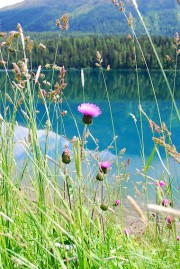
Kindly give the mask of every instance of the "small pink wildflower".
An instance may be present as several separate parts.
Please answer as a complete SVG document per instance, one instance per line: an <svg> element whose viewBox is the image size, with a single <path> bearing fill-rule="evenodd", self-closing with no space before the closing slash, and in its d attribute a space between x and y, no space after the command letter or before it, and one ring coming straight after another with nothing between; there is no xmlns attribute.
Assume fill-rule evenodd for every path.
<svg viewBox="0 0 180 269"><path fill-rule="evenodd" d="M162 201L162 206L167 207L169 206L169 201L168 200L164 198Z"/></svg>
<svg viewBox="0 0 180 269"><path fill-rule="evenodd" d="M116 206L120 205L120 200L119 199L115 201L114 206Z"/></svg>
<svg viewBox="0 0 180 269"><path fill-rule="evenodd" d="M102 161L104 162L100 162L99 166L100 164L100 168L104 174L106 174L108 170L111 166L111 163L108 161Z"/></svg>
<svg viewBox="0 0 180 269"><path fill-rule="evenodd" d="M180 241L180 236L177 236L177 241Z"/></svg>
<svg viewBox="0 0 180 269"><path fill-rule="evenodd" d="M167 216L165 219L167 227L167 228L172 229L172 227L174 220L172 216Z"/></svg>
<svg viewBox="0 0 180 269"><path fill-rule="evenodd" d="M124 229L124 235L129 236L129 229Z"/></svg>
<svg viewBox="0 0 180 269"><path fill-rule="evenodd" d="M160 187L164 187L165 186L165 182L164 181L160 181L159 184Z"/></svg>
<svg viewBox="0 0 180 269"><path fill-rule="evenodd" d="M83 114L82 122L88 125L91 124L92 124L92 117L96 117L100 115L102 113L99 107L94 104L86 103L82 103L82 104L78 106L78 111Z"/></svg>
<svg viewBox="0 0 180 269"><path fill-rule="evenodd" d="M94 104L86 103L82 103L82 104L78 106L78 111L84 115L93 117L97 117L98 116L102 113L99 107Z"/></svg>
<svg viewBox="0 0 180 269"><path fill-rule="evenodd" d="M172 224L174 220L172 216L167 216L165 219L168 224Z"/></svg>
<svg viewBox="0 0 180 269"><path fill-rule="evenodd" d="M111 165L112 164L108 161L102 161L104 162L100 162L100 167L102 168L106 168L106 169L110 167Z"/></svg>

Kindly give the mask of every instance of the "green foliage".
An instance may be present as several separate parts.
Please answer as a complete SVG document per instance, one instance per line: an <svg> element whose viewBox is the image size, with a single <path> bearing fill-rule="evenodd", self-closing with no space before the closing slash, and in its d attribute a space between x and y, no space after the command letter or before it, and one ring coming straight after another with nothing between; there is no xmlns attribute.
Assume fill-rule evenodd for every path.
<svg viewBox="0 0 180 269"><path fill-rule="evenodd" d="M56 34L53 38L49 38L47 33L43 33L38 37L36 33L35 40L36 40L35 49L32 54L33 63L33 67L37 67L40 64L53 63L56 49L58 46L58 51L56 60L61 65L63 65L67 68L91 68L95 67L96 58L95 57L96 51L100 51L103 58L103 65L105 69L109 63L112 69L127 69L132 68L134 69L136 64L134 52L134 44L131 38L115 36L100 36L96 35L78 36L69 36L61 38L58 42ZM166 37L158 36L160 37L154 37L153 40L164 68L167 69L175 68L171 61L166 61L166 55L169 55L171 59L175 58L176 51L173 47L173 39ZM147 38L141 37L139 40L149 68L152 69L159 69L159 66L155 57L151 46ZM140 51L136 46L137 62L138 68L144 69L146 67ZM38 49L38 41L39 37L47 47L47 51L42 51Z"/></svg>
<svg viewBox="0 0 180 269"><path fill-rule="evenodd" d="M56 29L55 21L66 12L70 15L70 27L69 31L72 33L92 33L115 34L119 34L123 35L129 33L129 28L125 19L122 13L120 13L119 8L115 8L111 0L101 1L96 1L92 0L86 1L82 0L74 1L65 0L57 1L45 0L43 1L26 1L16 8L11 8L0 10L1 26L1 31L10 31L18 22L22 25L26 31L55 31ZM152 0L148 1L140 0L138 2L139 8L144 17L150 33L154 35L164 35L173 36L175 31L180 31L180 19L178 13L178 8L176 0ZM132 12L133 16L133 23L137 33L144 33L142 25L139 21L138 17L131 4L130 1L123 1L125 5L125 11L128 17L129 12Z"/></svg>

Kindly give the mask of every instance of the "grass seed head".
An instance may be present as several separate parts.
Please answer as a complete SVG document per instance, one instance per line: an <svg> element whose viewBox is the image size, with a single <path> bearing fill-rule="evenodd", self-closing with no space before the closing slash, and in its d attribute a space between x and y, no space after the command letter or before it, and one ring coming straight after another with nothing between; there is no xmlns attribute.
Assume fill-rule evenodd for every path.
<svg viewBox="0 0 180 269"><path fill-rule="evenodd" d="M132 13L130 12L128 20L128 24L131 28L133 24L133 22Z"/></svg>
<svg viewBox="0 0 180 269"><path fill-rule="evenodd" d="M0 32L0 37L6 37L6 33L4 32Z"/></svg>
<svg viewBox="0 0 180 269"><path fill-rule="evenodd" d="M40 49L42 50L46 50L46 46L44 44L40 43L39 46Z"/></svg>
<svg viewBox="0 0 180 269"><path fill-rule="evenodd" d="M26 51L31 52L33 48L34 43L33 40L30 40L26 47Z"/></svg>
<svg viewBox="0 0 180 269"><path fill-rule="evenodd" d="M69 19L68 14L65 13L60 19L61 20L57 19L56 22L56 26L61 30L68 30L69 26Z"/></svg>

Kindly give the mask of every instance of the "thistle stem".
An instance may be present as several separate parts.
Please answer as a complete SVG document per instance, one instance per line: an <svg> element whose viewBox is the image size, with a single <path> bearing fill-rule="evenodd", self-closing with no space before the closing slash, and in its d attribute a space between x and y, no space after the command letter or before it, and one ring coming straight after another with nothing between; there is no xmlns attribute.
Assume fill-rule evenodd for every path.
<svg viewBox="0 0 180 269"><path fill-rule="evenodd" d="M86 124L85 124L83 133L82 138L81 152L81 161L83 158L84 147L86 134L88 125Z"/></svg>

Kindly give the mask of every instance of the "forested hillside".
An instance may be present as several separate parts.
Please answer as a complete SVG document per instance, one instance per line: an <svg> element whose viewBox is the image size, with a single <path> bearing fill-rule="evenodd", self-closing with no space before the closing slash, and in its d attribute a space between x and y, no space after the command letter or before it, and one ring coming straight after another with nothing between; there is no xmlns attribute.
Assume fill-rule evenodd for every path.
<svg viewBox="0 0 180 269"><path fill-rule="evenodd" d="M109 36L88 35L82 36L73 36L61 37L59 40L57 34L50 34L41 33L33 35L34 43L31 52L27 52L27 54L31 53L32 65L33 67L37 67L38 65L53 64L56 56L56 64L63 65L67 68L91 68L95 67L96 57L96 50L101 52L103 60L103 66L106 68L108 64L114 69L122 68L123 69L136 68L135 53L137 58L138 68L144 68L146 67L141 53L139 47L130 35L121 37L109 35ZM175 66L175 60L177 53L175 44L173 42L173 38L163 37L153 37L153 41L156 47L159 56L165 69L173 69ZM148 67L152 69L158 69L159 66L148 39L142 36L139 41L147 62ZM8 57L11 62L16 61L17 54L21 54L19 46L17 49L17 40L11 44L9 55ZM7 48L3 46L2 51L4 56L4 60L8 61L6 52ZM43 48L40 44L41 43L47 47ZM178 67L180 67L180 63L178 59ZM4 40L1 37L0 40ZM57 49L57 55L55 54Z"/></svg>
<svg viewBox="0 0 180 269"><path fill-rule="evenodd" d="M115 7L111 0L78 0L74 1L70 0L63 0L59 1L53 0L26 0L19 4L0 10L0 15L1 31L11 31L19 22L23 26L24 30L37 32L48 31L57 31L55 23L56 19L60 17L65 13L68 13L70 18L69 26L69 33L86 33L121 34L121 35L128 34L129 31L125 15L129 16L132 11L134 27L137 33L143 34L144 33L142 25L139 20L137 14L129 0L122 1L125 9L125 13L120 12L120 7ZM141 11L147 26L151 34L160 35L173 36L175 31L180 31L180 5L178 5L176 0L138 0L139 10Z"/></svg>

